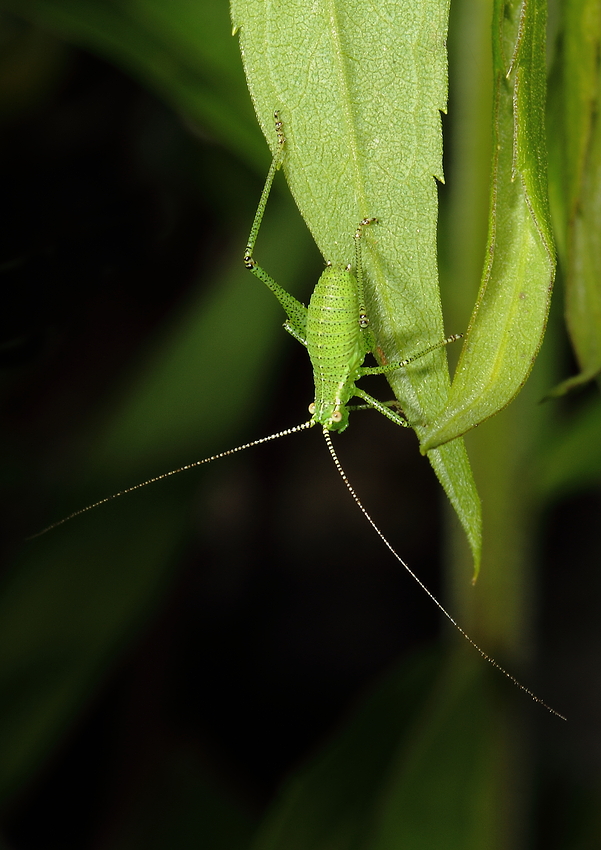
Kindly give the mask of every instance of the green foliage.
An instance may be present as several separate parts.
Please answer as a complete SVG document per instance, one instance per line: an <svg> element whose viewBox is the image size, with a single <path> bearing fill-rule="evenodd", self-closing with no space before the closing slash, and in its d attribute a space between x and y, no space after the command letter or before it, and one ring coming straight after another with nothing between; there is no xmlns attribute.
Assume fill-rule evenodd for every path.
<svg viewBox="0 0 601 850"><path fill-rule="evenodd" d="M543 535L545 516L568 494L598 493L601 476L600 399L538 403L568 372L559 317L553 314L537 361L554 271L545 196L546 146L543 128L545 3L454 1L451 10L451 109L441 221L437 223L437 179L442 181L440 111L446 109L446 2L329 3L269 3L235 3L233 10L260 125L273 147L273 107L281 109L287 137L286 178L322 256L337 263L353 261L352 235L362 216L379 217L364 239L371 311L383 359L402 357L445 336L438 287L436 235L438 227L446 332L469 329L452 386L443 351L399 374L393 387L478 554L481 516L474 477L484 505L483 570L475 589L466 580L469 555L453 518L442 529L449 607L473 637L552 705L576 718L568 732L480 662L452 649L427 657L418 651L376 684L348 722L313 744L313 755L291 773L270 805L244 781L230 749L213 740L215 724L202 715L192 747L179 726L135 799L118 786L111 827L95 844L115 850L204 846L226 850L376 850L442 848L513 850L538 843L552 850L599 845L598 780L574 757L595 708L588 683L596 662L579 678L572 674L581 653L564 640L552 666L556 695L532 682L531 657L541 577L552 571ZM4 123L48 105L69 73L69 45L81 46L117 64L170 106L193 133L224 158L206 183L214 218L224 215L223 248L206 273L205 285L187 296L99 398L87 421L76 431L67 408L62 452L50 443L46 490L53 518L146 477L257 435L252 423L266 402L285 342L279 307L242 267L243 246L269 157L253 113L225 0L0 0L1 25L27 22L13 52L3 29L0 95ZM104 685L145 634L190 556L191 516L203 511L193 480L183 476L80 518L54 534L23 545L3 573L0 597L0 793L8 824L80 723ZM581 373L569 383L583 383L599 371L599 67L600 14L598 0L564 0L556 5L558 41L549 82L551 211L570 332ZM261 263L300 298L317 278L307 230L285 199L275 197L267 214L258 251ZM8 489L28 461L17 435L3 424L4 480ZM563 566L562 587L587 586L594 558L583 545ZM301 420L308 399L291 384L274 420L277 427ZM46 524L46 512L31 505L29 480L17 514L26 534ZM420 487L404 471L397 490L385 494L402 521L401 497L417 501ZM349 530L336 543L348 583L359 557ZM316 512L328 514L321 481L303 480ZM302 568L323 570L320 539ZM233 583L239 551L234 547L220 593ZM123 735L134 737L143 712L138 705ZM554 811L536 812L551 784ZM284 506L297 524L308 517L292 502ZM22 369L14 379L25 396L31 379ZM232 646L225 678L245 646ZM240 728L249 709L244 695L237 706ZM185 174L194 192L200 178L190 164ZM596 619L588 626L587 647L595 648ZM338 628L337 609L327 612L333 632ZM282 572L294 552L279 553ZM262 561L266 540L253 538ZM177 702L168 682L164 701ZM270 652L267 626L261 651Z"/></svg>
<svg viewBox="0 0 601 850"><path fill-rule="evenodd" d="M494 109L492 178L488 241L483 279L454 379L447 407L432 424L422 444L426 449L455 438L499 411L514 398L527 378L541 343L546 324L555 269L554 252L548 211L544 129L546 13L546 1L523 3L498 1L495 5L493 32Z"/></svg>
<svg viewBox="0 0 601 850"><path fill-rule="evenodd" d="M28 545L4 579L0 599L0 688L2 709L0 727L0 799L7 796L48 749L119 650L144 623L168 588L170 571L188 529L185 501L192 483L183 480L163 493L144 493L143 508L135 501L125 502L107 515L93 512L68 535L47 535ZM274 334L279 331L277 313L269 299L257 301L240 262L202 297L186 304L162 337L154 340L152 355L142 363L143 372L125 377L126 400L110 411L102 433L93 435L92 455L86 466L87 482L69 496L81 505L90 501L90 494L113 486L116 474L128 480L145 476L160 463L168 469L196 451L205 454L229 433L232 440L240 410L252 410L255 393L261 393L259 376L273 355ZM205 365L231 331L234 316L242 322L207 382L197 385ZM251 321L263 344L249 348L244 345L246 322ZM272 234L276 242L290 238L289 221L283 216ZM194 403L201 392L207 404ZM38 674L46 667L53 675ZM107 522L112 530L106 538Z"/></svg>
<svg viewBox="0 0 601 850"><path fill-rule="evenodd" d="M562 262L565 268L565 313L571 339L581 373L566 380L554 392L559 395L598 376L601 366L601 210L598 188L601 178L601 134L598 117L601 101L601 88L598 56L601 42L601 8L596 0L567 0L563 5L562 40L554 71L550 107L554 130L550 137L551 197L554 202L555 221Z"/></svg>
<svg viewBox="0 0 601 850"><path fill-rule="evenodd" d="M163 97L188 120L196 121L204 131L214 135L243 156L260 161L260 144L243 80L238 71L238 56L227 26L227 8L224 3L204 4L200 16L198 5L190 0L173 0L168 5L158 0L111 2L107 0L3 0L2 7L50 29L68 41L99 53L126 69Z"/></svg>
<svg viewBox="0 0 601 850"><path fill-rule="evenodd" d="M419 850L437 846L454 849L494 846L503 829L499 822L497 772L493 766L500 759L486 721L490 708L490 695L476 668L469 662L456 665L453 669L441 672L431 658L422 657L392 674L347 726L334 745L315 758L290 781L270 811L251 848L255 850L325 850L333 846L343 850L392 850L401 846Z"/></svg>
<svg viewBox="0 0 601 850"><path fill-rule="evenodd" d="M437 179L442 180L440 111L445 109L447 87L445 45L448 0L416 4L410 1L381 4L377 15L366 15L360 2L344 4L333 15L328 4L287 3L274 5L240 0L231 4L234 29L238 32L249 86L262 129L274 151L273 108L279 110L286 136L284 168L292 193L325 259L331 263L348 264L353 258L352 238L359 220L375 216L379 223L365 237L363 250L369 314L382 362L398 361L444 338L436 259ZM406 416L420 437L447 400L449 381L445 350L440 350L394 375L390 382ZM481 512L466 453L461 442L432 452L429 458L469 537L477 575L481 546ZM403 27L391 25L394 20L403 20Z"/></svg>

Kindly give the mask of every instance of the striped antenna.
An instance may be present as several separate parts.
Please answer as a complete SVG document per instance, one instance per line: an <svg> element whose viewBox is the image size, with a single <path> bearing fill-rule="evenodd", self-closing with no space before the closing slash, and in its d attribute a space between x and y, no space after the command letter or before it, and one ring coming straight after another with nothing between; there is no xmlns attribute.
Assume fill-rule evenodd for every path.
<svg viewBox="0 0 601 850"><path fill-rule="evenodd" d="M193 462L169 471L122 490L77 510L65 517L49 525L42 530L26 538L28 540L35 539L81 515L106 503L147 486L175 475L198 467L258 445L305 430L313 426L313 422L309 420L301 424L255 440L198 461Z"/></svg>
<svg viewBox="0 0 601 850"><path fill-rule="evenodd" d="M534 701L542 706L552 714L563 720L567 720L567 718L547 704L519 681L481 648L461 627L427 587L398 554L370 516L349 481L335 451L329 431L324 427L323 433L328 449L335 465L343 481L356 504L374 530L388 549L420 587L430 598L438 608L457 630L481 656L510 680L520 689L530 696Z"/></svg>

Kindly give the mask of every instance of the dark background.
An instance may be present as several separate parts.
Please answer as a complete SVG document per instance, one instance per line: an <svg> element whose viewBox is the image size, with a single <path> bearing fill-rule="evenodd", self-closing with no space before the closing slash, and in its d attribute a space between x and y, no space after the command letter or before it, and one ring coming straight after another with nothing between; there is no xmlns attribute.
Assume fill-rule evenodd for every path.
<svg viewBox="0 0 601 850"><path fill-rule="evenodd" d="M216 386L192 394L187 378L171 392L191 409L217 408L214 429L194 434L195 412L183 437L172 397L154 407L158 421L142 460L133 460L127 437L121 454L105 449L128 396L137 397L165 340L226 273L245 275L240 259L265 173L241 161L111 64L49 37L41 49L46 65L20 97L5 99L2 131L0 266L3 308L0 314L2 497L7 674L3 683L8 743L3 832L7 848L244 847L284 780L338 733L363 699L404 664L435 645L441 628L439 613L387 553L347 496L317 432L303 433L157 484L84 515L32 542L23 538L90 502L170 468L303 421L313 392L306 353L278 327L283 317L273 311L273 340L262 356L270 368L252 385L236 372L262 332L250 317L242 334L230 314L200 365L198 381L223 367ZM541 652L535 666L517 676L571 718L569 728L528 705L530 765L535 791L529 826L530 847L597 847L599 773L598 578L600 498L597 483L541 507L533 535L544 577L533 613ZM354 487L400 553L436 595L442 595L446 516L438 486L410 431L399 438L392 424L371 412L352 415L352 427L335 443ZM304 234L302 266L289 255L304 225L297 221L290 243L276 243L270 269L285 286L290 265L300 278L299 298L307 296L324 263ZM296 216L281 179L271 218ZM560 407L565 418L596 399L592 389ZM78 628L82 646L99 646L90 664L77 661ZM46 566L64 563L65 552L73 553L72 567L47 580ZM104 641L86 626L96 617L111 636ZM13 18L5 26L5 40L23 38ZM120 615L112 609L113 592L124 603ZM512 687L491 677L495 694ZM564 337L564 371L573 369ZM40 700L48 709L27 720ZM252 299L259 284L247 274Z"/></svg>

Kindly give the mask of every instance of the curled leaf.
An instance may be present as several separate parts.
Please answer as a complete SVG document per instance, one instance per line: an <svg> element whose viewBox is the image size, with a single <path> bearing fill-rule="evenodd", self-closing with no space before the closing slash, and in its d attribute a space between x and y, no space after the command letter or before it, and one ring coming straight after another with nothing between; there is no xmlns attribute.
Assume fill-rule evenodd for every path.
<svg viewBox="0 0 601 850"><path fill-rule="evenodd" d="M483 279L446 406L435 419L422 440L424 452L460 436L509 404L527 379L541 344L546 324L555 269L555 263L548 208L544 125L545 77L546 3L542 0L510 1L496 0L493 30L493 55L495 82L493 159L489 233Z"/></svg>

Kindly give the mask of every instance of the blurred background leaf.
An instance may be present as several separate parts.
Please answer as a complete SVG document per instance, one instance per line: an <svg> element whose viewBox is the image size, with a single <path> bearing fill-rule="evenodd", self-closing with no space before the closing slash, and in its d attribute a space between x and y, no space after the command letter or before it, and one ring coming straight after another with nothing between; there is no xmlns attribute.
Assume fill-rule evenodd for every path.
<svg viewBox="0 0 601 850"><path fill-rule="evenodd" d="M174 0L167 6L159 0L36 0L3 0L2 7L42 27L47 27L67 41L98 53L133 75L163 98L188 121L197 125L198 131L217 138L229 148L256 163L261 162L261 143L244 79L239 72L239 53L229 25L229 6L223 2L198 4L191 0Z"/></svg>
<svg viewBox="0 0 601 850"><path fill-rule="evenodd" d="M601 201L598 187L601 181L601 133L597 116L600 108L601 82L598 58L601 45L601 7L597 0L566 0L561 6L561 38L553 70L549 112L554 130L550 135L551 197L554 202L555 225L565 270L565 313L567 325L580 372L566 379L554 389L554 395L560 395L597 377L601 370Z"/></svg>

